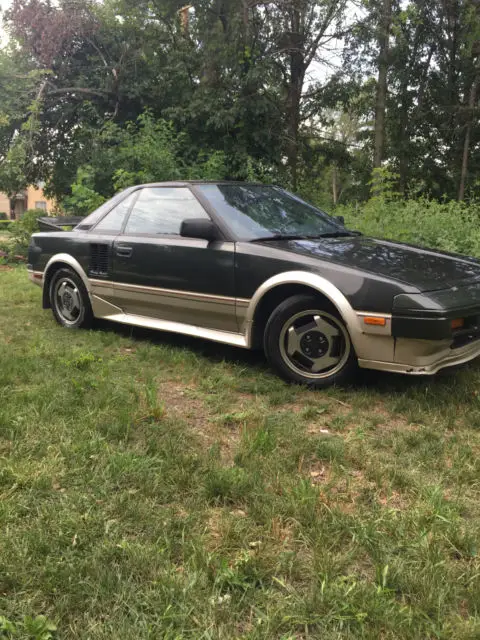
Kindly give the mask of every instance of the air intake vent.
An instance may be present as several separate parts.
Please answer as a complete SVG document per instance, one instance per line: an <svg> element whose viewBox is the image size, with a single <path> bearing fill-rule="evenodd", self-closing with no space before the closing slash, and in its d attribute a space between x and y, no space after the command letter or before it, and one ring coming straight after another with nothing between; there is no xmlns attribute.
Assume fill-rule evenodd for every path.
<svg viewBox="0 0 480 640"><path fill-rule="evenodd" d="M99 244L95 243L91 245L91 253L89 273L93 276L104 276L108 275L109 259L109 245L105 244Z"/></svg>

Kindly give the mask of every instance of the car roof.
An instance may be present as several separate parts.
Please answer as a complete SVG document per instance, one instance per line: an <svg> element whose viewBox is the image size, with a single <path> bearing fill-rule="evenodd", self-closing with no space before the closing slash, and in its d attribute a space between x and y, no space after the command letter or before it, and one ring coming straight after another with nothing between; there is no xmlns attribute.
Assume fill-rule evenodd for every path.
<svg viewBox="0 0 480 640"><path fill-rule="evenodd" d="M246 181L212 180L182 180L180 181L175 181L157 182L134 185L129 188L150 187L178 187L192 185L201 185L205 184L218 185L222 185L265 186L272 186L264 183Z"/></svg>
<svg viewBox="0 0 480 640"><path fill-rule="evenodd" d="M112 197L91 213L74 229L79 230L87 230L93 226L99 219L116 205L116 203L125 198L127 194L131 193L141 188L150 187L184 187L192 185L201 185L206 184L217 185L272 186L261 183L238 181L230 181L226 180L218 181L196 180L184 180L182 181L170 181L149 183L133 185L118 192Z"/></svg>

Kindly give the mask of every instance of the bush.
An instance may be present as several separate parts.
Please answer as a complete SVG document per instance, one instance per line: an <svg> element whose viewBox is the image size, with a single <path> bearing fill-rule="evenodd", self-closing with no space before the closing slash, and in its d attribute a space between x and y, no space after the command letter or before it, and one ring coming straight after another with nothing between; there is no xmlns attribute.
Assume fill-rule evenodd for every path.
<svg viewBox="0 0 480 640"><path fill-rule="evenodd" d="M468 255L480 257L480 204L475 202L469 204L455 201L441 202L427 199L391 200L381 197L375 197L361 205L352 205L337 207L335 214L344 216L348 228L357 229L365 234Z"/></svg>
<svg viewBox="0 0 480 640"><path fill-rule="evenodd" d="M26 256L31 236L35 232L39 231L38 218L46 215L46 211L39 209L29 209L16 221L12 221L10 224L9 231L12 237L11 252L18 255Z"/></svg>
<svg viewBox="0 0 480 640"><path fill-rule="evenodd" d="M11 225L11 221L7 219L0 219L0 233L9 229Z"/></svg>
<svg viewBox="0 0 480 640"><path fill-rule="evenodd" d="M0 212L0 221L4 221L8 220L8 217L7 213L3 212Z"/></svg>

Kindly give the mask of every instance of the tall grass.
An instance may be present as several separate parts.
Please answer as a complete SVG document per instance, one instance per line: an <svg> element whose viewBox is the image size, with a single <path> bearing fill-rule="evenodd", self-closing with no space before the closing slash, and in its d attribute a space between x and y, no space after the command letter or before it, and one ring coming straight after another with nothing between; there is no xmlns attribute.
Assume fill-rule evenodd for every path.
<svg viewBox="0 0 480 640"><path fill-rule="evenodd" d="M348 205L337 207L336 214L344 216L348 227L357 229L368 235L397 240L458 253L480 257L480 203L462 203L454 201L440 202L424 198L410 199L405 201L376 197L361 205Z"/></svg>

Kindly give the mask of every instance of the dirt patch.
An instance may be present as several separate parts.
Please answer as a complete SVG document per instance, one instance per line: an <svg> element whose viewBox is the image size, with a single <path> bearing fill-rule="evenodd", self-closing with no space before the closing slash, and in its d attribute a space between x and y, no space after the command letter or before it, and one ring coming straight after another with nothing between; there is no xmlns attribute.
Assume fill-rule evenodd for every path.
<svg viewBox="0 0 480 640"><path fill-rule="evenodd" d="M399 430L406 431L416 431L419 429L419 425L411 423L404 418L396 414L389 413L382 405L374 406L371 411L363 413L364 416L377 419L376 429L388 430L395 431Z"/></svg>
<svg viewBox="0 0 480 640"><path fill-rule="evenodd" d="M209 550L214 551L220 547L223 535L222 533L224 513L222 508L218 507L214 507L209 510L205 528L205 531L208 537L208 542L207 546Z"/></svg>
<svg viewBox="0 0 480 640"><path fill-rule="evenodd" d="M405 510L409 508L410 504L405 495L400 493L397 491L393 491L387 495L383 493L378 497L379 503L386 507L390 509L399 510Z"/></svg>
<svg viewBox="0 0 480 640"><path fill-rule="evenodd" d="M273 517L271 521L270 532L271 537L274 543L279 543L284 547L292 546L295 540L295 531L294 522L288 521L281 517Z"/></svg>
<svg viewBox="0 0 480 640"><path fill-rule="evenodd" d="M329 481L331 473L331 466L323 461L307 459L303 456L299 459L298 469L298 473L303 475L313 486L318 485L325 484Z"/></svg>
<svg viewBox="0 0 480 640"><path fill-rule="evenodd" d="M13 267L6 265L0 265L0 272L3 271L9 271L13 270Z"/></svg>
<svg viewBox="0 0 480 640"><path fill-rule="evenodd" d="M164 404L166 416L176 417L186 422L204 444L205 448L208 449L215 445L219 446L221 460L225 464L232 465L236 447L240 439L240 426L234 424L226 426L220 423L209 408L207 403L200 396L200 391L193 384L183 384L178 381L165 381L159 385L158 394L160 401Z"/></svg>
<svg viewBox="0 0 480 640"><path fill-rule="evenodd" d="M347 474L337 477L333 473L325 472L325 488L322 492L323 501L330 507L334 507L346 514L353 514L357 512L360 504L365 502L365 494L372 492L376 489L375 483L366 479L364 473L360 470L356 469Z"/></svg>
<svg viewBox="0 0 480 640"><path fill-rule="evenodd" d="M329 469L325 464L317 463L311 467L308 475L311 483L314 485L324 484L324 483L328 482L329 476Z"/></svg>

